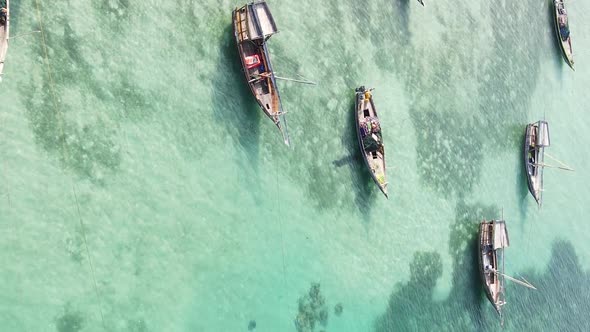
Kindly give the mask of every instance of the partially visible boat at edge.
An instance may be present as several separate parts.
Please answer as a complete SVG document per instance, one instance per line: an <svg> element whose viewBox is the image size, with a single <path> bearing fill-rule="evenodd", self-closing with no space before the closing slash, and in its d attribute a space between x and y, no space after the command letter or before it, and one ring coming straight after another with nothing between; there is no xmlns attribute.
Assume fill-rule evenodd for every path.
<svg viewBox="0 0 590 332"><path fill-rule="evenodd" d="M554 12L554 20L556 33L559 45L564 59L569 66L574 69L573 51L572 46L569 27L568 16L566 9L565 10L564 0L553 0Z"/></svg>
<svg viewBox="0 0 590 332"><path fill-rule="evenodd" d="M273 121L282 134L285 144L290 144L285 115L282 106L281 100L266 43L271 36L278 32L274 19L265 1L256 1L235 9L232 14L233 30L243 69L249 87L257 102L266 115Z"/></svg>
<svg viewBox="0 0 590 332"><path fill-rule="evenodd" d="M5 18L3 23L0 23L0 76L2 75L7 52L9 44L9 37L10 17L10 13L9 0L0 0L0 8L6 8L6 13ZM5 7L3 6L5 3Z"/></svg>
<svg viewBox="0 0 590 332"><path fill-rule="evenodd" d="M356 94L355 111L355 119L358 139L363 158L367 166L374 181L386 197L388 197L387 189L386 174L385 152L383 142L380 123L371 92L372 89L366 89L363 85L355 90Z"/></svg>

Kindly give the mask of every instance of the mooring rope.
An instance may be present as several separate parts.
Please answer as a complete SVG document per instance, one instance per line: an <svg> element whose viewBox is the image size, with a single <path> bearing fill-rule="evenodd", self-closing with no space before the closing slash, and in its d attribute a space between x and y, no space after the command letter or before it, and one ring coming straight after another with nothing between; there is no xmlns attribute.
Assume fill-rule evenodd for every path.
<svg viewBox="0 0 590 332"><path fill-rule="evenodd" d="M275 166L276 176L277 204L278 216L277 218L279 222L280 242L281 247L282 263L283 274L285 289L287 289L286 267L285 258L284 240L283 231L283 223L281 209L280 185L279 162L278 158L274 159L276 159L276 168Z"/></svg>
<svg viewBox="0 0 590 332"><path fill-rule="evenodd" d="M45 63L47 68L47 74L49 81L50 91L56 114L58 117L59 128L61 132L61 139L63 148L62 153L65 160L69 160L69 153L66 141L63 120L64 116L58 105L56 94L55 85L49 60L46 40L46 36L40 9L39 0L35 0L37 15L39 22L39 30L41 31ZM104 329L107 330L102 309L102 298L101 298L96 279L96 275L88 244L84 222L81 214L79 201L78 201L76 185L72 179L72 190L77 210L79 224L83 238L83 240L88 258L93 281L94 287L99 304L99 310L102 323Z"/></svg>

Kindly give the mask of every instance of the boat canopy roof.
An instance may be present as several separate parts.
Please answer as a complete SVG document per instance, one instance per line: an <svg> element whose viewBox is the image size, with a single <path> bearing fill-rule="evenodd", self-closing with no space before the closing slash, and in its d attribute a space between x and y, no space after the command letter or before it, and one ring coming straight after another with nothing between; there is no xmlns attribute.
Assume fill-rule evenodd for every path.
<svg viewBox="0 0 590 332"><path fill-rule="evenodd" d="M493 235L493 241L494 249L500 249L502 248L509 247L509 240L505 222L504 220L498 220L494 222Z"/></svg>
<svg viewBox="0 0 590 332"><path fill-rule="evenodd" d="M265 39L278 32L274 19L266 2L264 1L257 1L246 5L247 15L246 13L247 23L247 35L249 40Z"/></svg>
<svg viewBox="0 0 590 332"><path fill-rule="evenodd" d="M540 120L542 121L539 121L537 126L538 128L538 132L536 138L536 145L546 147L550 146L550 141L548 124L546 121Z"/></svg>

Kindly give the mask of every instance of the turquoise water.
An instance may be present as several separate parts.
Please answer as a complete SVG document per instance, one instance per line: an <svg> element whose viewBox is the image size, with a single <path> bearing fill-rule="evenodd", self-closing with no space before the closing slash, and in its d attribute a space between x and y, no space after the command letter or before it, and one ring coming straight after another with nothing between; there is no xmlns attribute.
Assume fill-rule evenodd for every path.
<svg viewBox="0 0 590 332"><path fill-rule="evenodd" d="M468 3L429 1L424 9L415 1L330 1L268 2L281 32L268 42L276 72L284 76L302 76L318 82L317 88L279 81L293 147L285 147L275 126L260 113L243 80L231 29L231 10L242 3L210 0L165 2L124 0L39 2L30 0L12 3L12 32L16 35L42 28L43 33L12 39L0 92L0 330L4 331L246 331L253 320L257 331L297 331L294 320L306 318L315 326L301 331L422 331L499 330L499 322L481 289L475 265L475 237L480 219L505 216L511 239L505 271L522 276L537 286L538 292L507 284L506 331L589 331L590 254L585 247L590 229L583 216L590 193L584 169L590 158L584 151L590 140L584 115L589 101L588 29L584 24L590 5L579 0L568 5L577 70L573 73L558 54L548 2L481 1ZM390 200L386 200L369 178L358 153L353 122L354 87L371 85L381 117L388 159ZM546 169L543 209L538 209L527 188L520 154L525 124L546 117L553 140L548 152L576 169L575 173Z"/></svg>

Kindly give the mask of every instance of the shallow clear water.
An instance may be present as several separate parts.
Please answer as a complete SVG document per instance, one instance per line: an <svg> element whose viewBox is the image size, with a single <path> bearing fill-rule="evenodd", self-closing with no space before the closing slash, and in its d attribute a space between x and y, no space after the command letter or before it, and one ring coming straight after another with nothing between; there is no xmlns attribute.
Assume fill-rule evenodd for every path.
<svg viewBox="0 0 590 332"><path fill-rule="evenodd" d="M588 331L590 254L585 248L589 227L584 219L590 191L585 170L590 158L584 149L590 142L585 106L589 104L588 28L584 24L590 5L577 0L569 8L577 71L571 71L558 54L548 2L481 1L468 3L429 1L425 9L414 1L329 1L269 2L281 33L269 40L275 71L283 76L302 76L318 82L317 88L279 81L293 147L285 147L277 130L257 107L243 80L231 29L231 10L242 3L210 0L165 2L121 0L40 2L28 0L12 4L12 32L16 35L42 28L43 33L12 39L0 92L0 326L7 331L246 331L254 319L257 331L295 331L301 301L310 321L316 319L313 331L498 330L500 322L482 293L475 265L475 238L479 221L505 215L510 233L506 272L524 277L539 288L538 292L507 285L506 331ZM354 87L371 86L382 119L388 162L390 200L386 200L372 183L358 153L353 120ZM544 208L538 209L526 187L520 153L525 125L544 117L550 123L552 146L546 151L571 165L577 172L545 171Z"/></svg>

